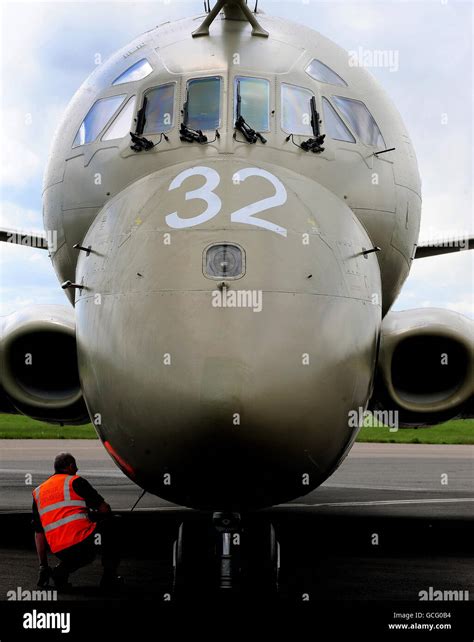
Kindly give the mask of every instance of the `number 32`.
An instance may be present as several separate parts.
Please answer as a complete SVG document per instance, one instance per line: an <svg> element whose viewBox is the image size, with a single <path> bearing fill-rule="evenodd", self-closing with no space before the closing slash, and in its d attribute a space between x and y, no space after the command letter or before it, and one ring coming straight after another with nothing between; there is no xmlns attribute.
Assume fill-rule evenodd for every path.
<svg viewBox="0 0 474 642"><path fill-rule="evenodd" d="M191 218L181 218L176 211L166 216L165 220L169 227L179 229L192 227L208 221L214 217L221 211L222 201L214 192L220 182L220 177L217 171L209 167L197 166L184 171L174 178L169 187L169 191L179 188L187 178L196 175L204 176L206 180L205 184L199 188L186 193L185 200L202 199L207 203L207 209L201 214ZM275 187L275 194L270 197L257 201L231 213L231 221L248 224L272 231L286 238L288 230L269 221L255 216L259 212L282 205L287 201L286 189L279 179L269 172L258 168L246 168L235 173L232 178L233 182L237 184L251 176L259 176L269 181Z"/></svg>

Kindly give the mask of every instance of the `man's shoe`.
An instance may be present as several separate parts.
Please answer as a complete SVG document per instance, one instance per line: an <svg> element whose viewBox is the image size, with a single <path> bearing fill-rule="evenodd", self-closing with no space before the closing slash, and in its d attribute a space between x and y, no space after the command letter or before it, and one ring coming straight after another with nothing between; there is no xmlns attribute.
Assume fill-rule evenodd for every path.
<svg viewBox="0 0 474 642"><path fill-rule="evenodd" d="M72 588L72 584L68 582L68 573L64 571L63 566L59 565L52 569L51 570L51 576L53 580L55 587L58 592L68 592Z"/></svg>
<svg viewBox="0 0 474 642"><path fill-rule="evenodd" d="M51 570L49 566L45 566L41 565L39 570L39 574L37 584L38 587L43 588L47 588L49 585L49 580L51 576Z"/></svg>

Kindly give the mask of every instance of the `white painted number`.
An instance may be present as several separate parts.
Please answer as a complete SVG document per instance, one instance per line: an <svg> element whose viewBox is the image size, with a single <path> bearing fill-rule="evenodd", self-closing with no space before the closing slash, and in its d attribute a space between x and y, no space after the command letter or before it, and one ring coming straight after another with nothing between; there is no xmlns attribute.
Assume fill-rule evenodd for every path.
<svg viewBox="0 0 474 642"><path fill-rule="evenodd" d="M272 183L276 190L274 195L246 206L236 211L231 214L231 221L245 223L263 228L269 230L286 237L288 233L286 229L268 221L260 218L251 218L257 213L284 204L287 199L287 193L285 188L281 181L272 174L264 170L256 168L247 168L243 170L235 173L233 177L233 181L244 181L250 176L260 176Z"/></svg>
<svg viewBox="0 0 474 642"><path fill-rule="evenodd" d="M201 187L186 193L185 200L201 199L207 202L207 208L202 214L188 219L180 218L177 212L167 215L165 220L168 225L173 228L185 228L194 226L205 222L211 219L220 212L222 204L220 198L212 191L220 184L220 175L212 168L199 166L181 172L172 182L169 188L169 191L179 188L188 177L195 175L203 175L206 179L206 183Z"/></svg>
<svg viewBox="0 0 474 642"><path fill-rule="evenodd" d="M220 184L220 176L213 168L198 166L181 172L170 184L169 191L176 189L190 176L198 175L206 177L206 183L201 187L186 193L185 200L202 199L207 203L207 208L202 214L188 219L180 217L177 212L167 215L165 219L167 224L172 228L186 228L195 226L208 221L218 214L222 207L221 199L212 191ZM274 232L285 237L287 233L286 229L271 222L254 216L258 213L284 204L287 200L287 192L281 181L271 173L258 168L246 168L235 173L232 179L234 184L239 184L251 176L259 176L272 183L275 189L275 195L252 203L230 214L231 221L252 225Z"/></svg>

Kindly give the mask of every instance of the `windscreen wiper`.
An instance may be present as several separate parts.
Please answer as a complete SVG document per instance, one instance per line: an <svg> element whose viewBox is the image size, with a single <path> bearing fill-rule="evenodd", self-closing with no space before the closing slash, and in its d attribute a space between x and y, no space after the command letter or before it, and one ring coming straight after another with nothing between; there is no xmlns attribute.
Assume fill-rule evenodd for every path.
<svg viewBox="0 0 474 642"><path fill-rule="evenodd" d="M148 99L146 95L144 95L142 107L138 110L136 120L136 128L135 133L138 135L142 135L144 128L146 120L146 110Z"/></svg>
<svg viewBox="0 0 474 642"><path fill-rule="evenodd" d="M154 143L148 139L142 136L132 132L129 132L132 140L132 144L130 146L131 149L136 152L146 151L154 147Z"/></svg>
<svg viewBox="0 0 474 642"><path fill-rule="evenodd" d="M241 103L240 84L240 80L237 83L237 118L234 125L235 129L241 132L244 136L247 142L251 144L255 144L259 140L264 144L268 141L263 137L261 133L251 128L245 120L241 113ZM236 139L236 132L234 132L234 139Z"/></svg>
<svg viewBox="0 0 474 642"><path fill-rule="evenodd" d="M319 153L324 151L324 147L321 146L326 136L321 134L320 129L320 122L319 115L316 108L316 100L314 96L312 96L310 101L311 117L311 122L314 138L311 138L301 143L301 148L306 151L310 151L314 153Z"/></svg>
<svg viewBox="0 0 474 642"><path fill-rule="evenodd" d="M145 95L142 106L137 113L136 122L136 127L135 132L130 132L132 143L129 147L136 152L146 151L153 148L155 146L153 142L143 136L143 132L146 119L145 115L147 103L147 98Z"/></svg>
<svg viewBox="0 0 474 642"><path fill-rule="evenodd" d="M187 91L185 102L182 109L183 116L183 121L180 127L180 140L184 142L196 142L200 144L203 144L208 142L207 136L203 134L202 130L196 130L189 128L187 124L188 120L188 105L189 95Z"/></svg>
<svg viewBox="0 0 474 642"><path fill-rule="evenodd" d="M180 130L180 140L186 142L191 142L189 143L196 142L202 144L208 142L207 136L203 134L202 130L194 130L190 128L183 123L181 123Z"/></svg>

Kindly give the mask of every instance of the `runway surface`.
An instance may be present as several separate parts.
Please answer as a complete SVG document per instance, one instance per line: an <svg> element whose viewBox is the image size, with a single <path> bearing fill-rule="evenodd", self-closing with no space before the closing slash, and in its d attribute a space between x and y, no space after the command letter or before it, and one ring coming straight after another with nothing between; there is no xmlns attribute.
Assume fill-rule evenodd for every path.
<svg viewBox="0 0 474 642"><path fill-rule="evenodd" d="M262 511L258 519L270 519L275 524L282 552L281 599L295 601L308 592L316 600L417 600L419 591L433 587L443 590L468 590L474 597L474 581L472 553L474 502L474 446L375 444L356 444L342 466L322 487L290 503ZM171 590L171 552L178 525L184 519L207 520L208 514L179 507L147 494L132 515L130 509L141 491L119 471L98 441L70 440L5 440L0 443L0 600L5 599L6 592L16 587L35 589L37 564L29 525L32 489L51 474L53 457L60 451L71 451L77 459L80 473L90 481L121 516L126 545L122 571L127 578L127 596L158 599ZM75 591L67 600L98 599L96 587L100 574L100 564L97 560L92 566L78 571L74 576Z"/></svg>
<svg viewBox="0 0 474 642"><path fill-rule="evenodd" d="M415 515L430 518L468 518L474 516L474 445L442 445L357 443L336 473L319 488L283 507L329 513L359 513L374 515L406 516ZM129 510L142 492L115 465L98 440L0 440L0 511L27 510L31 509L31 490L52 473L52 461L59 451L73 452L79 467L79 474L87 478L116 510ZM173 510L175 505L150 495L145 495L137 507L142 510L154 508Z"/></svg>

